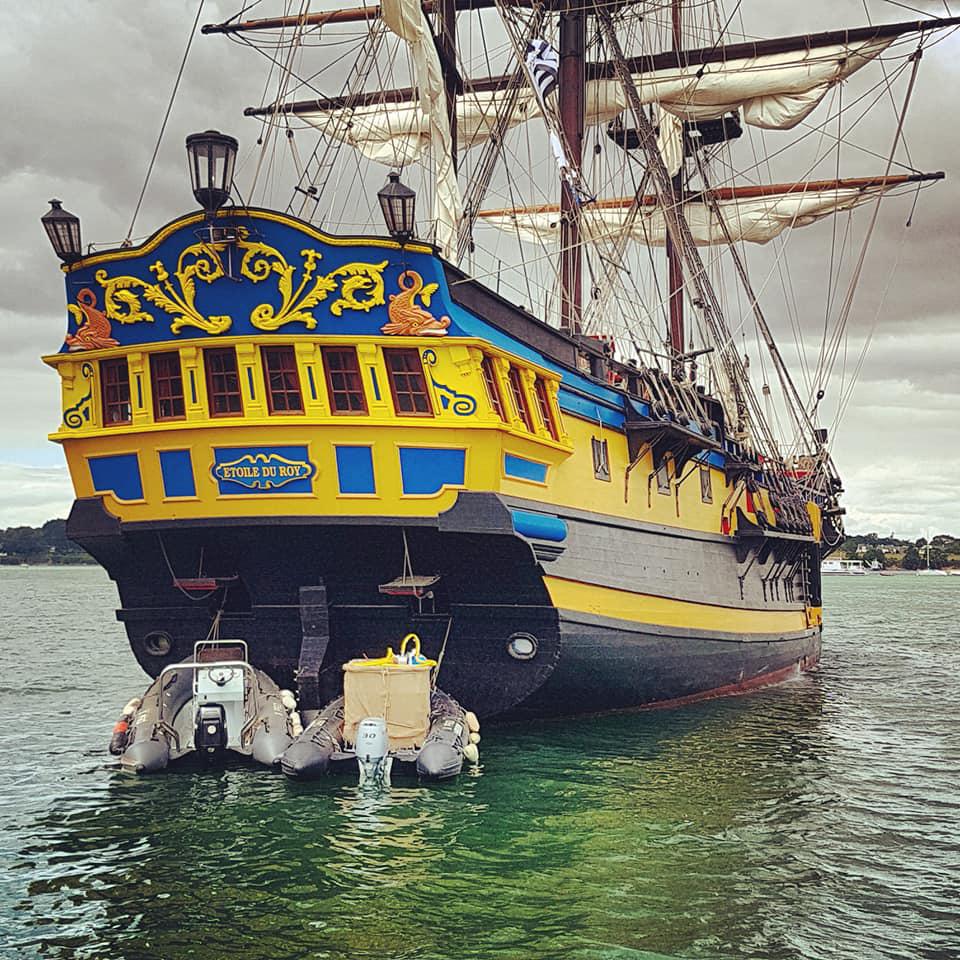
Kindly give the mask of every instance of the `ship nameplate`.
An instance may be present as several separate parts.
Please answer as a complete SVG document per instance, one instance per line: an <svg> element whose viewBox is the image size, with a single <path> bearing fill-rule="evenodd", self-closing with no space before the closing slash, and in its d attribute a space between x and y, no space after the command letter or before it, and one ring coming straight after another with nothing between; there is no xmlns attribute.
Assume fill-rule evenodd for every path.
<svg viewBox="0 0 960 960"><path fill-rule="evenodd" d="M214 463L211 468L211 474L217 482L220 494L312 493L312 480L317 471L316 465L310 460L306 446L267 448L219 448L214 450Z"/></svg>

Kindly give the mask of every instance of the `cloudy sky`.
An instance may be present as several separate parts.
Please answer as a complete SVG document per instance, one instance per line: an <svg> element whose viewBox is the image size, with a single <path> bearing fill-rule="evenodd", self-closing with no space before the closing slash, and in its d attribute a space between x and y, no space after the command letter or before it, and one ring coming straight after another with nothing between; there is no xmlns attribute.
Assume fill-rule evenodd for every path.
<svg viewBox="0 0 960 960"><path fill-rule="evenodd" d="M62 278L38 221L54 195L82 219L84 241L110 245L126 235L198 5L178 0L149 3L35 0L22 6L0 37L0 82L8 124L0 146L0 329L5 335L0 371L0 528L67 515L72 496L60 449L45 439L60 418L57 376L38 359L59 349L65 324ZM960 416L960 324L957 319L960 198L960 82L960 34L932 47L923 58L905 132L911 159L920 170L946 170L947 181L922 193L909 228L912 197L894 199L882 214L852 318L847 353L850 370L871 328L874 332L865 363L835 440L834 455L847 485L848 529L915 537L929 530L960 532ZM260 125L241 116L244 106L261 102L268 62L254 51L220 37L196 36L133 236L142 236L192 207L182 142L187 133L215 126L241 139L240 185L250 181ZM801 4L743 0L732 27L760 36L801 33L950 12L944 2L891 3L874 0L808 0ZM811 327L822 327L825 255L830 228L810 227L790 255L794 293L801 318L809 308ZM856 133L881 155L892 140L895 106L890 102ZM285 207L292 184L290 171L274 169L263 201ZM206 0L200 22L221 21L235 14L241 4ZM283 12L284 3L265 0L251 13L266 15ZM876 160L844 174L882 173L883 160ZM774 303L766 308L774 327L784 327Z"/></svg>

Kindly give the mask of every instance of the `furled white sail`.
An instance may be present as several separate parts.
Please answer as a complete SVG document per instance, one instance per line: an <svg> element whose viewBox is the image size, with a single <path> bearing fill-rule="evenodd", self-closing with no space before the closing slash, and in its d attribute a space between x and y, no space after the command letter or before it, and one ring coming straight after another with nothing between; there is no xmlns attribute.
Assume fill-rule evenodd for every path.
<svg viewBox="0 0 960 960"><path fill-rule="evenodd" d="M410 101L400 103L370 104L338 110L318 111L300 115L325 135L343 141L370 159L389 165L401 166L413 162L429 149L431 141L431 123L418 102ZM457 150L462 150L488 139L495 130L498 106L502 95L498 90L465 94L457 98ZM513 123L520 123L537 112L532 97L521 94L514 112Z"/></svg>
<svg viewBox="0 0 960 960"><path fill-rule="evenodd" d="M446 105L446 96L441 65L428 21L418 0L382 0L381 15L386 27L408 44L414 64L417 86L420 95L419 112L426 123L428 142L434 146L434 171L436 180L433 215L436 226L436 240L444 255L450 257L455 256L458 224L462 214L462 203L452 156L452 139Z"/></svg>
<svg viewBox="0 0 960 960"><path fill-rule="evenodd" d="M726 61L649 71L633 75L643 104L658 103L663 111L683 120L699 120L717 117L735 109L742 109L745 122L763 128L788 129L797 125L814 109L834 84L844 80L882 52L897 38L888 37ZM434 121L422 95L420 104L413 100L403 102L369 103L358 107L300 112L300 116L329 136L345 141L369 158L385 163L412 162L429 147ZM503 108L509 94L502 90L468 92L458 97L458 148L463 150L487 140L494 131L497 112ZM605 124L624 112L628 104L622 85L615 78L588 81L585 93L585 121L587 125ZM522 91L507 125L514 126L538 115L532 89ZM433 55L438 86L440 65L431 42L420 40L426 61ZM410 19L416 20L410 0L389 0L388 6L411 5ZM428 100L443 108L442 84L439 97L428 91Z"/></svg>
<svg viewBox="0 0 960 960"><path fill-rule="evenodd" d="M876 198L877 194L893 187L874 187L813 190L796 189L760 197L719 199L716 203L731 238L735 242L767 243L788 228L804 226ZM663 246L666 240L666 223L661 209L654 205L643 205L633 218L629 214L629 206L625 203L614 207L601 205L583 208L580 228L589 236L596 238L605 233L617 238L625 229L632 240L654 246ZM478 222L494 226L526 241L560 241L560 215L558 210L552 208L527 211L494 211L481 213ZM701 199L684 203L684 215L697 245L715 245L728 242L723 226L712 205Z"/></svg>
<svg viewBox="0 0 960 960"><path fill-rule="evenodd" d="M774 129L790 129L803 120L817 105L833 85L847 78L885 50L896 38L887 37L850 44L839 44L723 62L661 70L634 75L643 103L657 102L669 112L688 120L709 119L738 108L742 109L745 122L755 126Z"/></svg>

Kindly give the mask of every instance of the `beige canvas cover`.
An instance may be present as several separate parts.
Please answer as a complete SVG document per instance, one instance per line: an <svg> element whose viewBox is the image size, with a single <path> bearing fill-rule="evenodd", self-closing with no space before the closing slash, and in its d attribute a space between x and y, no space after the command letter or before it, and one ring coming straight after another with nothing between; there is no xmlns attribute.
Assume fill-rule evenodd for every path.
<svg viewBox="0 0 960 960"><path fill-rule="evenodd" d="M430 706L430 667L426 665L370 665L360 661L351 661L344 665L344 737L347 744L354 745L359 722L368 717L385 717L391 749L422 746L428 729Z"/></svg>

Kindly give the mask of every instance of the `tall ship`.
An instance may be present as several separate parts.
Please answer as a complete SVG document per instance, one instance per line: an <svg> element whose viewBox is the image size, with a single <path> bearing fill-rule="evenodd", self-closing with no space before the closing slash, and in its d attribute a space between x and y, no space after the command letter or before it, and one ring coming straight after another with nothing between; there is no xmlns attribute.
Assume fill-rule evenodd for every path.
<svg viewBox="0 0 960 960"><path fill-rule="evenodd" d="M196 209L113 250L82 246L78 219L55 200L42 220L66 274L67 332L61 349L43 359L60 377L63 419L50 438L63 447L76 495L67 530L115 580L131 652L152 678L209 638L234 638L277 686L296 688L302 710L315 710L341 692L343 664L416 632L446 691L484 717L559 715L682 703L777 682L816 666L822 645L821 562L842 540L841 485L821 404L856 307L855 289L885 197L917 193L943 176L902 164L902 129L923 52L960 20L932 18L757 41L720 3L573 3L563 0L382 0L381 5L244 19L204 25L201 32L243 42L269 69L240 168L237 139L210 129L185 141ZM831 309L809 321L824 330L815 367L798 380L774 334L806 319L794 299L771 295L787 239L803 227L817 232ZM890 124L884 150L842 152L859 120L880 101ZM814 150L784 182L769 176L789 150ZM873 169L843 178L838 162L850 154ZM754 249L776 253L768 273L750 267ZM281 210L267 200L285 175L290 199ZM855 74L866 94L846 95Z"/></svg>

